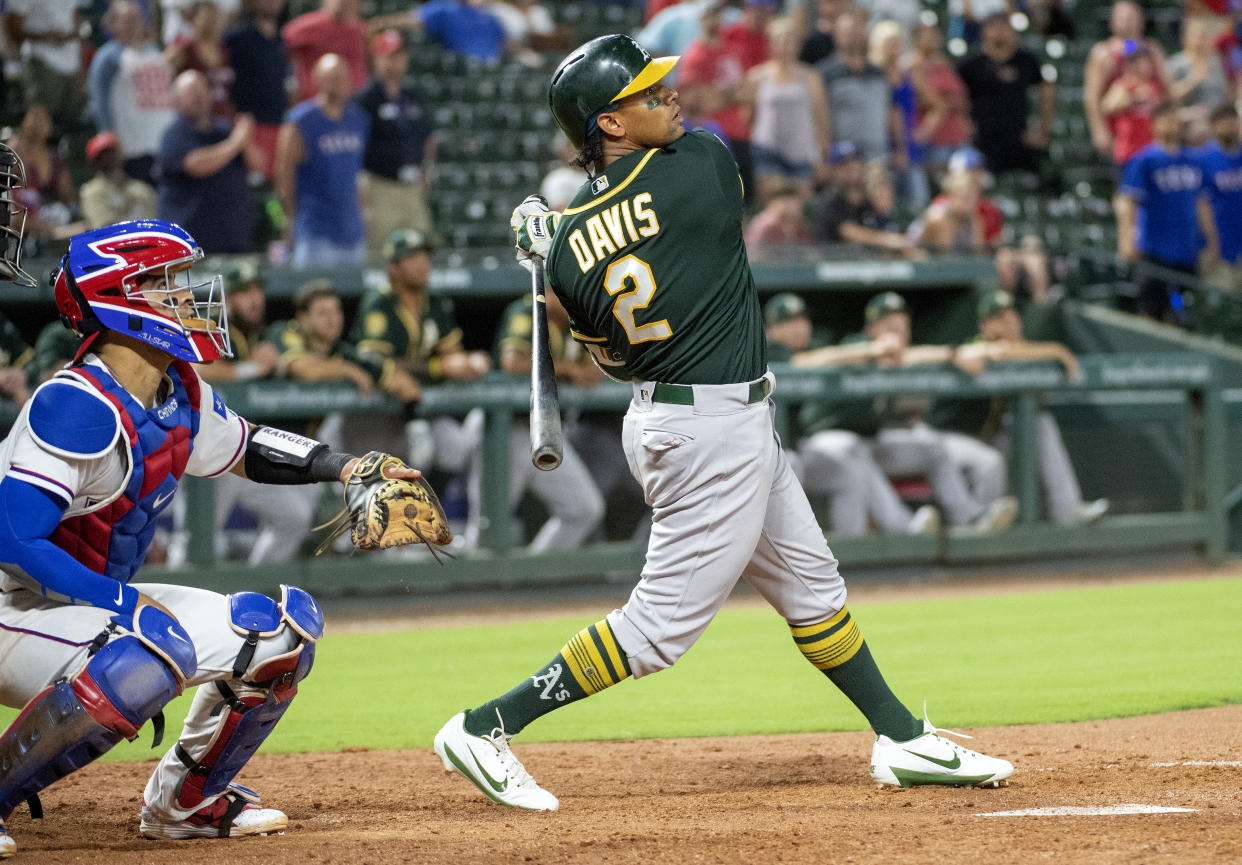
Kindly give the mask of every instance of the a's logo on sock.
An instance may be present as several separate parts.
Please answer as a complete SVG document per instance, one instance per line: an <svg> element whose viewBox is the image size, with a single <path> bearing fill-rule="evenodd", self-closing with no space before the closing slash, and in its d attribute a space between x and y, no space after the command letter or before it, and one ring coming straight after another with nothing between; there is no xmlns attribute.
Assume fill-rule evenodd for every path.
<svg viewBox="0 0 1242 865"><path fill-rule="evenodd" d="M542 689L540 696L541 700L549 700L554 699L558 702L563 702L571 697L569 691L559 684L563 669L560 664L552 664L541 674L531 676L534 687Z"/></svg>

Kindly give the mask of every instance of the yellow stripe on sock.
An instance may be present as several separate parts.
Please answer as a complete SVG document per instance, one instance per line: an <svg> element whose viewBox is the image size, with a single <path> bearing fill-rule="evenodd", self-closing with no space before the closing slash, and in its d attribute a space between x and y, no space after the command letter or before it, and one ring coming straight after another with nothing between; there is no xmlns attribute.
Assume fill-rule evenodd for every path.
<svg viewBox="0 0 1242 865"><path fill-rule="evenodd" d="M612 632L607 619L602 619L594 625L596 632L606 648L609 659L619 678L625 678L628 674L628 662L618 644Z"/></svg>
<svg viewBox="0 0 1242 865"><path fill-rule="evenodd" d="M864 644L860 630L844 608L838 614L826 621L815 625L790 628L797 646L811 664L821 670L831 669L849 661ZM820 635L824 635L819 639L815 638Z"/></svg>
<svg viewBox="0 0 1242 865"><path fill-rule="evenodd" d="M598 653L588 632L584 629L572 638L560 652L569 670L579 685L589 696L615 683L610 678L602 658Z"/></svg>
<svg viewBox="0 0 1242 865"><path fill-rule="evenodd" d="M849 617L849 613L846 608L842 608L837 614L825 621L807 626L790 626L791 632L796 639L810 636L830 629Z"/></svg>

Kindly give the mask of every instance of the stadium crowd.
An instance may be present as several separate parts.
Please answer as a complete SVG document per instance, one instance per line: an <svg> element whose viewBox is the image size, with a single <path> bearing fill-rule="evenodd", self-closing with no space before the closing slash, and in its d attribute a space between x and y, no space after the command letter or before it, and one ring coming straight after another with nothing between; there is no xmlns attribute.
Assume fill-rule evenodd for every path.
<svg viewBox="0 0 1242 865"><path fill-rule="evenodd" d="M481 415L423 419L416 410L422 386L527 370L531 312L518 300L502 315L490 352L467 349L488 339L459 329L450 304L428 292L435 246L438 145L428 98L408 78L412 50L465 54L481 65L511 58L545 77L547 61L576 44L576 34L535 0L437 0L364 20L358 0L328 0L292 11L287 0L88 0L57 3L7 0L3 18L8 77L2 112L15 120L6 137L25 163L28 252L54 255L74 232L124 219L159 217L182 224L211 253L246 255L226 275L237 359L208 368L210 379L345 379L364 392L384 391L409 407L397 441L375 434L386 425L364 416L323 418L307 427L350 448L385 447L461 479L470 543L479 531ZM1053 359L1075 375L1077 362L1064 346L1024 340L1019 311L1059 297L1042 238L1014 233L988 192L997 178L1018 177L1031 189L1058 182L1049 146L1057 103L1057 71L1023 46L1020 30L1073 40L1075 24L1058 0L949 0L942 20L916 0L648 0L636 38L655 54L680 54L674 79L687 124L718 133L737 160L750 206L746 243L754 260L823 254L827 244L864 257L992 256L998 285L978 309L978 335L960 346L911 346L911 312L901 295L880 292L868 302L859 333L825 345L803 298L781 294L764 308L774 360L799 366L952 364L969 373L1008 360ZM1109 18L1110 35L1086 53L1082 101L1091 144L1114 169L1119 260L1138 264L1138 313L1175 324L1186 316L1186 275L1233 287L1242 279L1242 157L1235 100L1242 67L1242 9L1197 7L1181 26L1182 52L1167 59L1158 42L1144 36L1143 9L1131 0L1117 0ZM1005 489L1008 407L1000 403L937 405L913 395L865 405L808 406L799 419L797 449L807 488L829 497L832 529L838 533L935 531L944 523L985 531L1005 528L1015 508ZM635 494L624 465L586 469L579 454L615 454L616 416L578 418L561 471L512 476L514 501L528 486L549 515L530 541L534 549L572 547L617 526L605 509ZM265 267L361 267L382 266L385 283L363 296L351 322L333 284L313 279L297 290L290 321L267 322L262 274ZM17 403L73 353L73 338L54 322L29 346L6 320L0 355L0 389ZM315 491L266 488L278 503L250 502L260 539L242 550L254 563L291 557L315 514ZM1049 517L1059 523L1091 522L1108 510L1104 500L1084 501L1053 418L1040 415L1039 440ZM601 379L553 315L557 370L565 380L589 388ZM554 209L565 207L585 177L562 146L541 187ZM898 494L912 476L927 479L923 500ZM220 525L245 497L221 494Z"/></svg>

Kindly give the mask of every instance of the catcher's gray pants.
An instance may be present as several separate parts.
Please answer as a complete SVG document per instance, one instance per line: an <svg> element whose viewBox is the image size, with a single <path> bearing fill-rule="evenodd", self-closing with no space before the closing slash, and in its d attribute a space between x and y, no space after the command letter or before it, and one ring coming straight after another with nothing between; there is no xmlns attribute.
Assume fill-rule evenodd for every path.
<svg viewBox="0 0 1242 865"><path fill-rule="evenodd" d="M653 525L642 576L626 604L608 615L610 626L627 655L633 675L640 677L671 666L701 635L742 576L793 626L803 626L827 620L845 605L846 590L835 560L774 431L770 398L748 404L749 384L694 385L695 406L652 402L653 382L636 383L622 433L629 466L653 511Z"/></svg>
<svg viewBox="0 0 1242 865"><path fill-rule="evenodd" d="M943 433L919 422L916 426L882 429L875 438L872 450L875 461L889 478L919 476L925 477L937 502L952 525L966 525L982 515L985 506L970 493L960 470L950 457Z"/></svg>
<svg viewBox="0 0 1242 865"><path fill-rule="evenodd" d="M1040 412L1037 417L1037 440L1040 475L1049 510L1049 515L1054 523L1067 524L1073 522L1083 502L1079 483L1055 419L1049 412ZM993 444L1002 452L1008 456L1011 446L1010 425L1012 418L1006 414L1004 429L993 438Z"/></svg>
<svg viewBox="0 0 1242 865"><path fill-rule="evenodd" d="M891 533L907 533L910 529L912 513L896 493L889 479L874 461L869 443L857 434L843 430L825 430L810 436L799 445L804 488L811 493L829 495L832 534L846 537L866 534L869 516L881 531Z"/></svg>
<svg viewBox="0 0 1242 865"><path fill-rule="evenodd" d="M87 662L90 642L108 625L113 612L95 607L67 605L47 599L5 577L0 592L0 704L19 708L58 679L74 676ZM233 666L246 638L232 630L227 596L198 588L159 584L131 584L169 609L188 633L195 647L198 667L186 688L224 679L238 696L265 694L233 678ZM219 734L224 715L213 712L221 700L216 688L200 688L191 705L179 741L195 760L204 757ZM192 813L175 807L177 788L188 772L170 746L148 781L143 800L160 815L178 821ZM297 647L298 636L287 627L274 637L260 639L250 669ZM151 735L149 726L142 735Z"/></svg>
<svg viewBox="0 0 1242 865"><path fill-rule="evenodd" d="M567 442L564 447L562 464L553 471L541 471L532 464L529 431L524 419L516 419L510 433L509 510L516 506L528 487L550 513L548 519L529 544L529 551L536 552L555 549L572 549L581 545L603 518L605 506L603 498L587 466ZM483 497L485 493L481 452L476 454L470 469L468 488L469 512L466 534L467 549L477 548L483 524Z"/></svg>

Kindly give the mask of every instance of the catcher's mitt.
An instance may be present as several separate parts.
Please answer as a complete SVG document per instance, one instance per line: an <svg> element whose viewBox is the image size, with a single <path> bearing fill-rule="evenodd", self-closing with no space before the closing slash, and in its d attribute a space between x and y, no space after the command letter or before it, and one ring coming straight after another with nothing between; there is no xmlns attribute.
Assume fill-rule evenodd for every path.
<svg viewBox="0 0 1242 865"><path fill-rule="evenodd" d="M385 477L384 470L387 466L405 467L405 463L395 456L373 450L360 458L345 484L344 495L345 508L332 520L316 529L329 528L329 533L316 550L318 556L338 537L349 530L354 548L362 550L376 550L416 543L425 543L439 562L439 547L452 542L452 534L436 493L424 478L398 479Z"/></svg>

